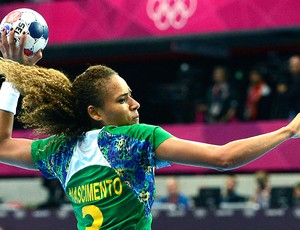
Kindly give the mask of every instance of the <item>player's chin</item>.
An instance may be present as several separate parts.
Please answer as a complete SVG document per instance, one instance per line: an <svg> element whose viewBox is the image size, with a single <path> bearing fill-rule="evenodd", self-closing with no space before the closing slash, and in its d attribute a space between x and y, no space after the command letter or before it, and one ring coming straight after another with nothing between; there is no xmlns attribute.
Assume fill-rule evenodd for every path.
<svg viewBox="0 0 300 230"><path fill-rule="evenodd" d="M139 122L139 117L134 117L132 120L132 124L138 124Z"/></svg>

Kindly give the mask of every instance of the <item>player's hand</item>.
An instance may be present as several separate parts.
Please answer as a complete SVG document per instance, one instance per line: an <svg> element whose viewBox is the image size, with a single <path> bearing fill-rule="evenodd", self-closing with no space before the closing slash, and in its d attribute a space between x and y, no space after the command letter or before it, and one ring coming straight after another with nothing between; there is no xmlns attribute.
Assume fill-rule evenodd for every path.
<svg viewBox="0 0 300 230"><path fill-rule="evenodd" d="M30 57L24 54L24 47L26 36L25 34L22 34L20 39L19 46L17 47L14 41L14 30L7 31L4 28L1 34L0 46L0 50L3 56L3 58L8 59L27 65L33 65L37 63L42 57L42 51L40 50L32 57ZM9 35L9 40L6 35L8 31Z"/></svg>

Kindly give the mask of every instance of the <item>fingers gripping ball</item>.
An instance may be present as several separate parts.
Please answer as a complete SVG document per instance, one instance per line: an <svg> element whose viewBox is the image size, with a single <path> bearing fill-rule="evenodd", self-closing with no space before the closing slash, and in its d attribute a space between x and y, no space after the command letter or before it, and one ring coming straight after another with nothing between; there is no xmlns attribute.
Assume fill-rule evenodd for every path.
<svg viewBox="0 0 300 230"><path fill-rule="evenodd" d="M8 31L12 28L14 29L14 37L16 46L20 45L19 44L21 35L25 32L26 34L26 39L25 43L24 52L27 56L32 56L41 49L43 50L46 46L48 42L48 26L44 18L37 12L33 10L25 8L21 8L10 12L3 19L0 25L0 33L2 32L4 27Z"/></svg>

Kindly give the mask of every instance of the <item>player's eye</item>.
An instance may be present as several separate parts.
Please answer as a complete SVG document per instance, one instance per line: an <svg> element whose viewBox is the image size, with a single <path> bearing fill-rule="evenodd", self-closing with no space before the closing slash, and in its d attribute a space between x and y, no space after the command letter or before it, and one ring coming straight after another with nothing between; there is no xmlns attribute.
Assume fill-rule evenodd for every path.
<svg viewBox="0 0 300 230"><path fill-rule="evenodd" d="M120 104L123 104L127 101L125 100L127 99L123 98L118 101Z"/></svg>

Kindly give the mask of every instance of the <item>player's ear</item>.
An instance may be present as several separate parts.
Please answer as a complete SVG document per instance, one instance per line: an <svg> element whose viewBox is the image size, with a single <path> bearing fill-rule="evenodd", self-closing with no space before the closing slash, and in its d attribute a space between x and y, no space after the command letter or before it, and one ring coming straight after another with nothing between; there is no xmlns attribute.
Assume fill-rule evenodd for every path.
<svg viewBox="0 0 300 230"><path fill-rule="evenodd" d="M97 121L101 121L102 119L101 113L100 113L99 109L98 109L94 106L93 105L89 105L87 109L87 111L89 115L93 120Z"/></svg>

